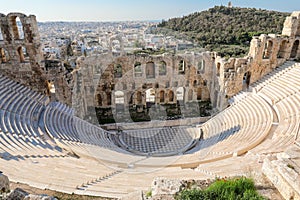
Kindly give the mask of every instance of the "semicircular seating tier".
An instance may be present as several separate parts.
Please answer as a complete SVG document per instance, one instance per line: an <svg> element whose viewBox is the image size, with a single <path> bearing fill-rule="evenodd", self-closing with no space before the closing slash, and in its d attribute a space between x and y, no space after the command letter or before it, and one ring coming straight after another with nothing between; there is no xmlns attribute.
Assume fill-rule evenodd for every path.
<svg viewBox="0 0 300 200"><path fill-rule="evenodd" d="M46 188L68 193L83 194L112 197L121 197L137 189L148 190L154 177L161 176L174 178L189 179L196 177L208 178L227 173L235 174L244 173L247 166L257 167L259 163L254 159L245 160L248 156L276 151L282 151L297 138L299 127L299 116L300 84L296 81L300 74L300 65L292 62L287 62L251 87L254 92L241 93L234 97L235 101L231 106L197 127L169 127L153 129L127 130L120 133L116 132L109 132L74 116L74 111L65 105L58 102L49 102L48 97L39 94L1 75L0 77L0 168L14 181L25 183L38 188ZM244 169L236 169L234 165L243 162ZM218 166L223 166L221 174Z"/></svg>

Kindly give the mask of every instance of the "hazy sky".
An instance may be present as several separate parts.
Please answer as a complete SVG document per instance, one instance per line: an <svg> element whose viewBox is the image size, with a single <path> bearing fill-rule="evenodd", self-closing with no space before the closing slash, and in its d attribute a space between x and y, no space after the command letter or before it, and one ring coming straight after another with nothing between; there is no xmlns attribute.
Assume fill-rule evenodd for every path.
<svg viewBox="0 0 300 200"><path fill-rule="evenodd" d="M205 10L216 5L227 5L229 0L165 0L84 0L0 0L0 13L6 14L10 12L21 12L27 15L32 14L36 15L38 21L113 21L136 20L155 20L168 19L174 17L178 17L198 11ZM300 10L300 0L232 0L233 6L244 7L253 7L272 10L291 12L296 10Z"/></svg>

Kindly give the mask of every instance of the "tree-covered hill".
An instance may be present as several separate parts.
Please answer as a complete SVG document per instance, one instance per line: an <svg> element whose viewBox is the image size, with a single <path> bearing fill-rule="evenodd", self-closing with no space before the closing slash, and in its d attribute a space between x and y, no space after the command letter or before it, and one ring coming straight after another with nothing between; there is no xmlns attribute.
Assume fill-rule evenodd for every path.
<svg viewBox="0 0 300 200"><path fill-rule="evenodd" d="M173 18L166 21L162 21L158 26L157 32L166 32L166 30L171 30L182 36L182 34L190 40L198 43L203 47L209 50L213 50L218 52L223 56L229 55L232 56L241 56L248 52L249 44L251 40L252 36L256 35L272 33L281 33L285 18L291 14L287 13L251 8L228 7L222 6L215 6L215 7L205 11L193 13L193 14L179 18Z"/></svg>

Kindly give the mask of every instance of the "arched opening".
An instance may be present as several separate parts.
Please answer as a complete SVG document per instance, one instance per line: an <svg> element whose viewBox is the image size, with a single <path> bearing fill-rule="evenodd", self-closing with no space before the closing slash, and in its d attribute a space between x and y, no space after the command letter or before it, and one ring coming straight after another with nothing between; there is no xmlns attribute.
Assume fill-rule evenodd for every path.
<svg viewBox="0 0 300 200"><path fill-rule="evenodd" d="M220 76L220 71L221 63L217 63L217 74L216 72L217 76Z"/></svg>
<svg viewBox="0 0 300 200"><path fill-rule="evenodd" d="M179 87L176 91L176 95L177 101L184 101L184 88L183 87Z"/></svg>
<svg viewBox="0 0 300 200"><path fill-rule="evenodd" d="M0 59L1 63L5 63L9 61L9 57L8 50L7 52L4 48L0 48Z"/></svg>
<svg viewBox="0 0 300 200"><path fill-rule="evenodd" d="M205 62L206 61L202 60L198 62L197 73L198 74L199 74L205 70Z"/></svg>
<svg viewBox="0 0 300 200"><path fill-rule="evenodd" d="M193 84L194 87L197 86L197 80L195 80L194 79Z"/></svg>
<svg viewBox="0 0 300 200"><path fill-rule="evenodd" d="M142 94L139 90L136 94L137 104L142 104Z"/></svg>
<svg viewBox="0 0 300 200"><path fill-rule="evenodd" d="M169 102L173 102L174 100L174 93L171 89L168 94L168 96Z"/></svg>
<svg viewBox="0 0 300 200"><path fill-rule="evenodd" d="M115 97L115 104L117 113L119 111L120 111L124 110L124 106L125 102L124 93L123 91L115 91L114 95Z"/></svg>
<svg viewBox="0 0 300 200"><path fill-rule="evenodd" d="M119 64L115 64L114 67L114 77L117 78L121 78L122 76L122 66Z"/></svg>
<svg viewBox="0 0 300 200"><path fill-rule="evenodd" d="M265 44L265 48L264 52L263 59L269 59L270 58L272 54L273 42L271 40L267 41L267 43Z"/></svg>
<svg viewBox="0 0 300 200"><path fill-rule="evenodd" d="M185 69L186 65L185 67L186 64L184 60L180 60L179 64L178 65L178 73L181 74L185 74Z"/></svg>
<svg viewBox="0 0 300 200"><path fill-rule="evenodd" d="M122 91L115 91L114 96L115 94L115 104L124 104L125 102L124 96L124 92Z"/></svg>
<svg viewBox="0 0 300 200"><path fill-rule="evenodd" d="M22 62L20 63L25 62L25 58L27 54L26 52L26 48L22 47L18 47L17 51L19 56L19 61Z"/></svg>
<svg viewBox="0 0 300 200"><path fill-rule="evenodd" d="M153 88L149 88L151 89L146 90L146 102L153 103L155 103L155 90Z"/></svg>
<svg viewBox="0 0 300 200"><path fill-rule="evenodd" d="M163 61L162 60L159 64L159 75L166 75L166 63Z"/></svg>
<svg viewBox="0 0 300 200"><path fill-rule="evenodd" d="M142 77L142 72L141 63L140 62L136 62L134 65L134 73L135 77Z"/></svg>
<svg viewBox="0 0 300 200"><path fill-rule="evenodd" d="M162 91L160 91L160 97L159 95L160 103L164 103L165 101L165 93L162 89Z"/></svg>
<svg viewBox="0 0 300 200"><path fill-rule="evenodd" d="M250 84L251 75L251 71L250 73L249 71L245 73L243 77L243 84L242 82L243 86L243 89L248 89Z"/></svg>
<svg viewBox="0 0 300 200"><path fill-rule="evenodd" d="M106 100L107 106L110 106L112 101L111 100L112 96L111 98L111 94L112 93L108 92L106 94Z"/></svg>
<svg viewBox="0 0 300 200"><path fill-rule="evenodd" d="M299 47L299 40L296 40L293 45L292 48L292 49L291 53L290 58L296 58Z"/></svg>
<svg viewBox="0 0 300 200"><path fill-rule="evenodd" d="M203 89L199 88L197 90L197 100L201 100L202 98L202 90Z"/></svg>
<svg viewBox="0 0 300 200"><path fill-rule="evenodd" d="M101 107L102 105L102 100L103 102L101 94L97 94L96 97L97 99L96 100L98 107Z"/></svg>
<svg viewBox="0 0 300 200"><path fill-rule="evenodd" d="M150 62L146 63L146 78L155 78L155 66L154 62Z"/></svg>
<svg viewBox="0 0 300 200"><path fill-rule="evenodd" d="M53 98L55 98L55 94L56 90L55 92L55 86L53 82L48 80L47 82L47 86L45 94L46 93L49 97L50 95L50 99Z"/></svg>
<svg viewBox="0 0 300 200"><path fill-rule="evenodd" d="M279 49L277 57L280 58L284 58L285 54L285 52L287 45L286 46L287 42L285 39L284 41L282 41Z"/></svg>
<svg viewBox="0 0 300 200"><path fill-rule="evenodd" d="M49 91L50 93L55 94L55 92L56 92L54 83L51 81L49 84Z"/></svg>
<svg viewBox="0 0 300 200"><path fill-rule="evenodd" d="M191 101L193 100L193 90L191 88L188 93L188 100Z"/></svg>
<svg viewBox="0 0 300 200"><path fill-rule="evenodd" d="M12 26L13 36L15 40L17 40L24 39L24 35L23 26L21 21L19 17L15 16L14 16L10 17L10 18Z"/></svg>

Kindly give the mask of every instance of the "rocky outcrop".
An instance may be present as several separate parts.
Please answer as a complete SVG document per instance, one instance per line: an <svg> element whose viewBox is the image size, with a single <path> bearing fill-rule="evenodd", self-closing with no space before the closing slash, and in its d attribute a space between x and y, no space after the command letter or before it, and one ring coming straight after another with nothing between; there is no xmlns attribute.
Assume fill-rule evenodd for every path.
<svg viewBox="0 0 300 200"><path fill-rule="evenodd" d="M40 195L30 194L20 188L16 188L16 189L12 191L6 199L7 200L57 200L56 198L43 194Z"/></svg>
<svg viewBox="0 0 300 200"><path fill-rule="evenodd" d="M179 192L185 189L189 189L194 188L203 189L207 187L211 184L212 180L189 180L169 179L161 177L158 177L153 180L151 188L151 198L152 200L165 199L163 200L170 199L174 199L174 195L175 195Z"/></svg>
<svg viewBox="0 0 300 200"><path fill-rule="evenodd" d="M152 183L152 194L153 196L158 195L173 195L180 191L180 190L182 186L183 185L181 180L176 179L172 179L174 180L158 177L160 178L155 178L153 182Z"/></svg>
<svg viewBox="0 0 300 200"><path fill-rule="evenodd" d="M0 172L0 193L5 193L9 192L10 188L9 184L9 180L7 176L6 176Z"/></svg>
<svg viewBox="0 0 300 200"><path fill-rule="evenodd" d="M300 200L300 195L299 190L300 184L298 170L297 166L296 165L295 167L290 158L287 154L283 153L279 154L275 155L277 156L270 156L264 159L264 161L262 169L263 172L267 177L274 185L285 199L289 199Z"/></svg>
<svg viewBox="0 0 300 200"><path fill-rule="evenodd" d="M28 193L20 188L17 188L11 192L7 198L7 200L24 200L24 199L28 194Z"/></svg>
<svg viewBox="0 0 300 200"><path fill-rule="evenodd" d="M30 194L28 195L23 199L26 200L58 200L55 198L44 194L40 195L39 195Z"/></svg>

